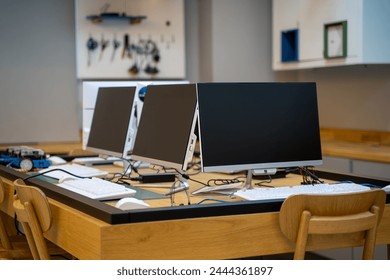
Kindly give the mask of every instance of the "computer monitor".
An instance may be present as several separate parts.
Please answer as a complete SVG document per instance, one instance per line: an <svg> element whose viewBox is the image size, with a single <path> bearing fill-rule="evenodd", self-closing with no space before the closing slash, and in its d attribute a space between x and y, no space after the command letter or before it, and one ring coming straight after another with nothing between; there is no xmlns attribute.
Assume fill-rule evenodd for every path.
<svg viewBox="0 0 390 280"><path fill-rule="evenodd" d="M142 112L132 156L133 159L179 170L186 170L188 162L192 159L196 138L194 131L197 119L196 112L197 105L196 92L196 84L176 84L174 85L149 85L145 97Z"/></svg>
<svg viewBox="0 0 390 280"><path fill-rule="evenodd" d="M198 101L199 131L201 159L201 164L203 172L227 172L249 170L262 170L266 173L272 173L281 168L322 165L322 158L316 88L316 84L311 82L299 83L249 83L231 83L199 83L197 94Z"/></svg>
<svg viewBox="0 0 390 280"><path fill-rule="evenodd" d="M93 116L86 148L86 150L92 151L104 156L114 156L124 158L128 158L132 151L134 143L137 127L136 117L134 114L136 103L135 95L136 87L101 87L98 90Z"/></svg>
<svg viewBox="0 0 390 280"><path fill-rule="evenodd" d="M82 144L82 148L85 149L88 141L90 131L97 97L99 88L106 87L137 87L137 81L83 81L82 84Z"/></svg>
<svg viewBox="0 0 390 280"><path fill-rule="evenodd" d="M90 130L98 91L100 87L136 87L136 94L137 106L135 114L139 116L142 109L143 103L144 102L140 99L144 97L146 91L146 87L151 84L175 84L188 83L188 81L181 81L177 80L156 81L100 81L83 81L81 90L82 92L82 145L83 149L86 149L86 144L88 140ZM136 120L139 121L139 118Z"/></svg>

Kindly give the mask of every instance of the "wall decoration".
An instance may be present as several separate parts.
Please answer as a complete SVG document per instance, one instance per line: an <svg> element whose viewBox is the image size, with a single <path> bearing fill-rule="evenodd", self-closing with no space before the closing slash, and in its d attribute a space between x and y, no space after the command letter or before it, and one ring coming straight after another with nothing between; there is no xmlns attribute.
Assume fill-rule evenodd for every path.
<svg viewBox="0 0 390 280"><path fill-rule="evenodd" d="M347 21L340 21L342 22L330 23L324 25L324 58L339 58L347 56Z"/></svg>
<svg viewBox="0 0 390 280"><path fill-rule="evenodd" d="M76 41L77 63L77 75L79 79L185 79L185 47L184 24L184 0L159 1L155 0L76 0Z"/></svg>

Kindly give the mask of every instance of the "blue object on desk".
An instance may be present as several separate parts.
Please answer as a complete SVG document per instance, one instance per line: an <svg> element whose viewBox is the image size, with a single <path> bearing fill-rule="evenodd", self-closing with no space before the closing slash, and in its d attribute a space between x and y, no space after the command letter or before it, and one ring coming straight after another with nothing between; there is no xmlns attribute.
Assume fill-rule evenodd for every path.
<svg viewBox="0 0 390 280"><path fill-rule="evenodd" d="M46 168L50 166L51 162L45 159L24 158L22 157L15 157L4 154L0 154L0 164L16 168L20 168L25 169L23 162L23 161L28 162L29 162L28 166L27 171L30 171L32 169Z"/></svg>

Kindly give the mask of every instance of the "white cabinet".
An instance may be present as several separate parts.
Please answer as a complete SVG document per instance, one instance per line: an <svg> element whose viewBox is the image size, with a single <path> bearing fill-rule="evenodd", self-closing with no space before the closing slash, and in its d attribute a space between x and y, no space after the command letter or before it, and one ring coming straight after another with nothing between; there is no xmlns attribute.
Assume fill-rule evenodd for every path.
<svg viewBox="0 0 390 280"><path fill-rule="evenodd" d="M323 0L319 1L311 0L273 0L273 70L285 70L359 64L375 64L390 63L390 39L387 28L390 24L390 0ZM325 46L333 43L332 36L324 35L332 29L325 28L330 24L345 24L345 39L342 44L346 51L345 55L333 58L325 58Z"/></svg>
<svg viewBox="0 0 390 280"><path fill-rule="evenodd" d="M390 164L386 163L376 162L361 160L353 160L352 163L352 170L355 175L366 177L364 176L370 177L377 178L385 180L390 180Z"/></svg>
<svg viewBox="0 0 390 280"><path fill-rule="evenodd" d="M390 163L386 163L363 160L352 159L339 157L329 156L323 156L323 164L318 169L326 171L344 174L350 174L358 176L375 178L381 180L390 180Z"/></svg>
<svg viewBox="0 0 390 280"><path fill-rule="evenodd" d="M343 158L330 156L323 156L323 164L318 168L325 171L338 173L345 174L350 174L353 172L352 169L352 160L347 158Z"/></svg>

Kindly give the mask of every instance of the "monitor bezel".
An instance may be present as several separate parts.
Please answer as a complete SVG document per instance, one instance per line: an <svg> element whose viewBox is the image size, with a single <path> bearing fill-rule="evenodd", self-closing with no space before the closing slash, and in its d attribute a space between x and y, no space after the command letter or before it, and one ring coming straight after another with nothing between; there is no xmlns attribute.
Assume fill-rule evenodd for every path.
<svg viewBox="0 0 390 280"><path fill-rule="evenodd" d="M201 157L200 159L202 172L224 172L233 173L245 171L253 171L257 170L258 173L271 174L275 172L276 170L281 169L300 167L311 167L318 166L323 164L322 153L320 151L321 158L310 160L285 161L273 162L263 162L243 164L216 165L209 165L205 166L203 158L202 139L201 118L199 110L199 103L198 106L198 121L199 141L199 145ZM256 84L256 82L216 82L222 84ZM307 83L316 84L312 82L290 82L296 84L302 84ZM258 82L258 84L267 84L276 83L278 82ZM199 101L199 92L197 89L197 98ZM318 133L320 133L319 128L318 124ZM321 140L319 146L321 149ZM318 111L318 103L317 105L317 113Z"/></svg>

